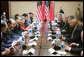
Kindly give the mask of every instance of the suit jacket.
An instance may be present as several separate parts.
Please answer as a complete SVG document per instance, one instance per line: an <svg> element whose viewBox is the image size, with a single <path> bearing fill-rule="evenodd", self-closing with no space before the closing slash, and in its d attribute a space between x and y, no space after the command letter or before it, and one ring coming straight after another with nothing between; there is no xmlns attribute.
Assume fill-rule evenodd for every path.
<svg viewBox="0 0 84 57"><path fill-rule="evenodd" d="M73 47L71 47L70 53L79 54L80 56L82 49L83 51L83 43L81 42L80 41L79 46Z"/></svg>
<svg viewBox="0 0 84 57"><path fill-rule="evenodd" d="M13 31L9 30L11 31L8 30L7 31L3 33L3 39L4 43L10 43L10 44L15 40L19 39L19 35L16 35Z"/></svg>
<svg viewBox="0 0 84 57"><path fill-rule="evenodd" d="M5 50L5 48L8 48L12 45L10 44L5 44L3 40L3 34L0 36L2 36L1 39L1 52Z"/></svg>
<svg viewBox="0 0 84 57"><path fill-rule="evenodd" d="M62 9L58 12L64 14L64 11Z"/></svg>
<svg viewBox="0 0 84 57"><path fill-rule="evenodd" d="M67 21L64 25L63 29L67 30L65 31L67 32L62 32L65 38L66 37L70 37L72 33L73 29L74 28L71 28L69 23Z"/></svg>
<svg viewBox="0 0 84 57"><path fill-rule="evenodd" d="M25 20L25 26L28 27L30 25L28 20Z"/></svg>
<svg viewBox="0 0 84 57"><path fill-rule="evenodd" d="M61 21L56 24L58 24L60 29L62 30L64 26L65 23L64 23L62 19L58 20Z"/></svg>
<svg viewBox="0 0 84 57"><path fill-rule="evenodd" d="M73 34L73 38L66 38L65 41L72 43L72 42L79 43L81 42L81 31L84 29L78 25L77 25L76 29L75 29Z"/></svg>
<svg viewBox="0 0 84 57"><path fill-rule="evenodd" d="M15 33L19 35L21 35L22 31L22 29L21 29L19 24L17 24L13 31Z"/></svg>
<svg viewBox="0 0 84 57"><path fill-rule="evenodd" d="M34 23L33 22L33 18L32 17L28 19L30 24Z"/></svg>

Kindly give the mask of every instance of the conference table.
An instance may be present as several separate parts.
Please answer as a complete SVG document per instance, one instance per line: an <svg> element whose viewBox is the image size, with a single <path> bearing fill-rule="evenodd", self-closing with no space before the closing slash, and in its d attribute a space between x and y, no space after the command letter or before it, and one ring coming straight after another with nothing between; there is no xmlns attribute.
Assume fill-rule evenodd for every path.
<svg viewBox="0 0 84 57"><path fill-rule="evenodd" d="M34 47L32 48L36 49L35 50L34 54L31 55L27 54L22 54L22 51L24 51L22 50L16 53L16 56L77 56L79 55L72 54L68 52L67 53L66 55L60 54L61 55L57 54L55 55L50 53L49 50L52 46L52 44L51 44L53 40L49 41L48 41L47 37L48 39L48 33L49 29L47 27L47 23L45 22L43 22L42 27L40 31L41 32L41 36L39 38L37 42L36 40L37 45ZM23 50L30 50L29 49L33 47L28 46L27 45L26 49ZM27 42L28 44L30 39L28 38L27 38L26 42L27 40ZM70 45L67 43L65 43L65 45ZM21 52L21 54L18 53ZM62 50L57 50L60 51Z"/></svg>

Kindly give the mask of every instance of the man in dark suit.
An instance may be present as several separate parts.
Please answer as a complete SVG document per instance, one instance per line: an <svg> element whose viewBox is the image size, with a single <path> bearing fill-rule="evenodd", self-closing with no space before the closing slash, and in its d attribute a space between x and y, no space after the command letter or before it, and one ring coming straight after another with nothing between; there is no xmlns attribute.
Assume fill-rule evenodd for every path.
<svg viewBox="0 0 84 57"><path fill-rule="evenodd" d="M72 53L81 55L81 51L83 50L83 30L81 33L81 42L79 43L71 43L69 48L69 46L67 46L65 47L65 51Z"/></svg>
<svg viewBox="0 0 84 57"><path fill-rule="evenodd" d="M64 12L62 8L62 6L60 6L60 11L58 12L64 14Z"/></svg>
<svg viewBox="0 0 84 57"><path fill-rule="evenodd" d="M16 25L13 31L15 34L20 35L21 35L22 31L22 29L20 27L18 18L14 21L16 21Z"/></svg>
<svg viewBox="0 0 84 57"><path fill-rule="evenodd" d="M8 44L3 41L3 33L7 30L8 26L7 28L7 23L6 22L1 20L1 54L2 56L7 55L12 51L10 50L14 48L10 46L12 45L10 44ZM5 34L5 36L6 36L6 35Z"/></svg>
<svg viewBox="0 0 84 57"><path fill-rule="evenodd" d="M69 19L68 21L68 17L64 16L62 18L64 23L65 23L62 29L62 33L64 37L70 37L73 30L74 29L70 27L70 23L69 22L74 18L69 18ZM72 17L72 16L71 15L71 17Z"/></svg>
<svg viewBox="0 0 84 57"><path fill-rule="evenodd" d="M33 13L31 11L29 14L29 23L32 24L33 22Z"/></svg>
<svg viewBox="0 0 84 57"><path fill-rule="evenodd" d="M59 29L60 27L61 31L64 25L64 23L62 19L62 14L59 14L58 18L58 22L57 22Z"/></svg>
<svg viewBox="0 0 84 57"><path fill-rule="evenodd" d="M81 39L80 35L83 28L78 24L78 20L75 19L71 21L70 26L74 28L74 29L70 38L67 38L67 36L64 40L70 43L75 42L75 43L79 43L81 41L80 37Z"/></svg>
<svg viewBox="0 0 84 57"><path fill-rule="evenodd" d="M26 17L25 18L25 22L24 22L26 27L28 27L30 24L28 18L28 16L25 12L22 16Z"/></svg>

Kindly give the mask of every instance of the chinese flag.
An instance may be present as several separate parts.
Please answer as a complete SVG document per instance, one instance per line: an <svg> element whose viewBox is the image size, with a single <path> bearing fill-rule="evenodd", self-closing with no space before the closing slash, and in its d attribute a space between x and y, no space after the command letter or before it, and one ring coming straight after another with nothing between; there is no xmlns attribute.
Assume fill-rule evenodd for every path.
<svg viewBox="0 0 84 57"><path fill-rule="evenodd" d="M51 1L50 8L50 21L54 21L54 3L55 2Z"/></svg>

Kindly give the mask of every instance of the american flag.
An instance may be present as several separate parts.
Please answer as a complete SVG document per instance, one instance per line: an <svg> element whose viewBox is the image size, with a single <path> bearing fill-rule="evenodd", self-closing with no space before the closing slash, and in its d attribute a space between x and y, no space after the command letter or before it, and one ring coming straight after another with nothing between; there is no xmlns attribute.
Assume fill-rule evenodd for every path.
<svg viewBox="0 0 84 57"><path fill-rule="evenodd" d="M41 1L38 1L37 4L37 9L36 13L37 11L36 19L38 20L39 18L40 22L42 17L41 8Z"/></svg>
<svg viewBox="0 0 84 57"><path fill-rule="evenodd" d="M45 1L45 13L47 21L51 20L49 18L49 5L48 1Z"/></svg>

